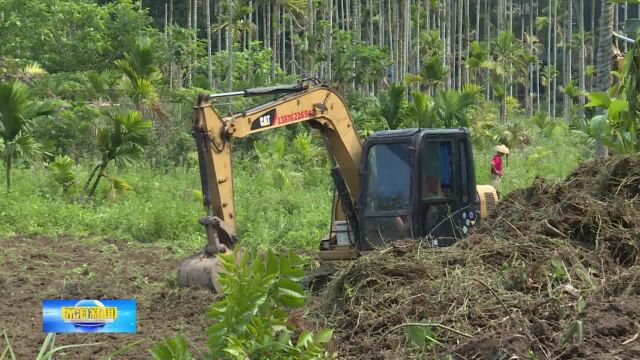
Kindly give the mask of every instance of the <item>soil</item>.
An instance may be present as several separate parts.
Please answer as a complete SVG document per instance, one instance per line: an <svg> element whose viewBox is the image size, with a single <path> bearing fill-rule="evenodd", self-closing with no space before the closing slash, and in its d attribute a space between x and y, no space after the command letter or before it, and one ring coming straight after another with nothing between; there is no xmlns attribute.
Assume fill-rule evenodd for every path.
<svg viewBox="0 0 640 360"><path fill-rule="evenodd" d="M206 340L206 329L209 323L206 317L208 306L218 298L208 290L178 289L175 283L175 275L179 261L170 247L129 244L113 240L80 239L68 237L14 237L0 239L0 333L5 330L18 359L35 359L45 336L42 331L42 299L135 299L137 303L137 334L58 334L55 341L57 345L101 342L101 345L71 349L60 352L57 358L72 359L97 359L127 345L134 345L130 350L114 359L150 359L148 350L154 342L165 336L183 334L201 348ZM5 348L4 340L0 338L0 350Z"/></svg>
<svg viewBox="0 0 640 360"><path fill-rule="evenodd" d="M317 319L316 326L333 327L336 332L336 346L342 358L359 359L453 358L460 359L639 359L640 352L640 155L584 163L562 183L552 184L537 178L529 188L511 193L501 200L493 214L469 237L449 248L428 248L429 241L403 241L359 259L337 275L323 293L309 317ZM420 350L410 342L407 335L408 323L427 323L434 339Z"/></svg>

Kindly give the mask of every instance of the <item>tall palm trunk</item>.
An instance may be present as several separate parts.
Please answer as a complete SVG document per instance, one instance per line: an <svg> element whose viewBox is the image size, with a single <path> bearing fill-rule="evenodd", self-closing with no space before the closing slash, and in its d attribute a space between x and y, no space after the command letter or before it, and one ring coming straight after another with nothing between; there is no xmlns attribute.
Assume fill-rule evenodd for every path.
<svg viewBox="0 0 640 360"><path fill-rule="evenodd" d="M572 67L571 69L572 49L571 47L572 43L572 38L573 34L572 30L573 10L573 5L571 1L568 2L567 28L565 29L566 37L564 48L565 55L564 59L565 77L565 88L571 82L572 78ZM564 118L566 122L570 123L572 119L572 114L571 114L573 102L571 97L565 92L563 106L564 104Z"/></svg>
<svg viewBox="0 0 640 360"><path fill-rule="evenodd" d="M553 76L552 89L552 115L555 119L556 115L556 111L557 89L557 76ZM558 32L554 30L553 35L554 39L553 44L553 56L554 72L558 71L557 42L557 38ZM553 7L553 20L552 24L556 30L558 25L557 10L558 4L558 0L554 0Z"/></svg>
<svg viewBox="0 0 640 360"><path fill-rule="evenodd" d="M475 26L475 30L476 34L474 39L471 40L474 40L479 41L481 37L480 36L480 25L481 5L481 0L476 0L476 15L475 22L476 20Z"/></svg>
<svg viewBox="0 0 640 360"><path fill-rule="evenodd" d="M527 97L529 101L527 103L528 108L527 111L527 118L531 117L533 110L533 97L535 93L534 85L535 79L535 67L533 63L529 63L529 74L528 76L529 86L526 91L528 92ZM534 11L533 0L529 0L529 5L528 9L529 15L529 27L528 31L529 35L529 51L533 54L534 32L535 25L534 20Z"/></svg>
<svg viewBox="0 0 640 360"><path fill-rule="evenodd" d="M471 40L470 35L471 29L470 24L471 26L470 9L470 0L464 0L464 5L465 17L464 28L463 33L465 37L465 58L468 59L470 52L470 44ZM465 67L465 71L464 82L469 84L470 80L470 73L469 68Z"/></svg>
<svg viewBox="0 0 640 360"><path fill-rule="evenodd" d="M547 116L550 117L552 116L551 108L552 100L551 102L552 92L551 88L552 86L552 30L552 13L551 4L550 2L548 8L547 37L547 85L546 83Z"/></svg>
<svg viewBox="0 0 640 360"><path fill-rule="evenodd" d="M209 85L210 89L214 88L213 82L212 65L212 49L211 28L210 5L210 0L205 0L205 7L206 19L207 49L207 69Z"/></svg>
<svg viewBox="0 0 640 360"><path fill-rule="evenodd" d="M408 67L409 53L410 30L411 26L410 0L404 0L403 11L404 12L403 19L404 29L403 34L402 55L403 59L402 64L402 69L400 75L400 79L403 79L407 72Z"/></svg>
<svg viewBox="0 0 640 360"><path fill-rule="evenodd" d="M333 15L334 9L333 0L329 0L329 4L328 15L329 25L326 29L326 34L325 38L327 39L327 52L326 50L327 57L326 66L327 72L326 76L328 81L331 82L332 80L332 50L333 28Z"/></svg>
<svg viewBox="0 0 640 360"><path fill-rule="evenodd" d="M579 0L578 9L578 27L580 35L579 63L579 87L580 91L579 102L579 116L584 118L584 111L585 99L584 94L586 90L585 67L586 67L585 60L586 53L585 42L584 14L584 0Z"/></svg>
<svg viewBox="0 0 640 360"><path fill-rule="evenodd" d="M11 192L12 176L12 155L8 150L7 153L5 157L6 173L6 181L7 193Z"/></svg>
<svg viewBox="0 0 640 360"><path fill-rule="evenodd" d="M611 43L614 24L613 13L614 15L614 4L610 1L604 0L602 1L598 42L596 77L596 86L598 91L607 91L611 85L612 81L610 73L612 66L612 58L613 56ZM607 148L603 146L599 136L595 144L595 153L596 157L602 157L607 156ZM597 112L602 113L600 109Z"/></svg>
<svg viewBox="0 0 640 360"><path fill-rule="evenodd" d="M485 0L485 20L486 27L485 34L487 41L488 53L491 53L491 19L491 8L489 0ZM486 99L490 100L491 90L491 86L486 86L485 93ZM489 71L487 68L485 71L485 76L488 80L489 76ZM500 1L502 0L497 0Z"/></svg>
<svg viewBox="0 0 640 360"><path fill-rule="evenodd" d="M189 87L193 86L192 85L192 55L190 51L189 53L187 67L187 82ZM187 28L190 29L192 28L192 2L193 1L189 0L187 2L188 7L187 10ZM190 37L189 39L189 43L191 43L192 39Z"/></svg>
<svg viewBox="0 0 640 360"><path fill-rule="evenodd" d="M226 48L228 57L227 72L227 87L229 92L231 92L233 87L233 55L232 32L233 13L232 8L232 0L227 0L227 22L228 22L226 34ZM228 109L231 111L231 108Z"/></svg>

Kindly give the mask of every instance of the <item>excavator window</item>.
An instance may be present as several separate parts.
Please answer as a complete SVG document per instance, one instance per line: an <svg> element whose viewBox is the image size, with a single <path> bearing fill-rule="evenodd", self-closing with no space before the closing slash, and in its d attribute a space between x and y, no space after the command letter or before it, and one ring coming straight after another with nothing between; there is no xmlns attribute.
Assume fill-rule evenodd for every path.
<svg viewBox="0 0 640 360"><path fill-rule="evenodd" d="M441 141L430 140L422 142L422 197L424 200L429 199L448 198L454 196L453 171L452 146L451 141Z"/></svg>
<svg viewBox="0 0 640 360"><path fill-rule="evenodd" d="M409 161L409 145L406 143L382 143L374 145L369 151L367 167L369 171L367 187L367 204L369 213L374 213L404 210L410 209L411 168Z"/></svg>
<svg viewBox="0 0 640 360"><path fill-rule="evenodd" d="M362 250L368 250L399 238L412 238L412 231L410 217L412 204L411 199L412 168L410 142L395 142L393 143L379 143L372 145L369 149L366 161L367 172L363 228L364 232L364 243L360 245Z"/></svg>

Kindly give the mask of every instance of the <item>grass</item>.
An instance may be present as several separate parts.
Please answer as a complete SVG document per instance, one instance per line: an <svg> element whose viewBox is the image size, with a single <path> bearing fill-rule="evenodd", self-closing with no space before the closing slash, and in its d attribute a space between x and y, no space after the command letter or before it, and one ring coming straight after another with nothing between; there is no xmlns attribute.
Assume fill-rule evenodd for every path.
<svg viewBox="0 0 640 360"><path fill-rule="evenodd" d="M204 213L199 193L200 185L197 169L155 169L139 164L123 170L111 169L112 173L127 180L134 190L120 195L114 201L107 200L105 193L106 183L102 184L95 201L83 204L77 201L75 196L66 196L59 185L53 181L51 173L44 168L28 169L18 169L14 173L14 187L8 195L3 187L0 191L0 235L55 235L59 234L108 237L140 242L161 242L175 244L176 248L191 251L204 245L206 239L203 228L197 221ZM315 247L329 229L330 202L331 198L330 180L323 169L311 169L299 178L262 169L256 163L252 166L247 162L240 162L236 167L235 180L236 208L240 239L247 248L296 248ZM86 179L87 167L78 178Z"/></svg>
<svg viewBox="0 0 640 360"><path fill-rule="evenodd" d="M532 145L510 149L510 156L503 161L504 171L500 191L503 195L514 190L528 187L535 177L540 177L553 181L560 181L570 174L580 163L592 157L594 153L582 139L564 134L558 134L549 138L532 129ZM476 167L477 184L491 184L490 175L491 159L495 153L494 146L487 146L483 149L474 149L474 156Z"/></svg>
<svg viewBox="0 0 640 360"><path fill-rule="evenodd" d="M127 180L135 190L110 201L105 195L106 183L102 185L95 201L83 204L64 194L48 170L43 168L17 169L14 173L14 189L8 195L4 188L0 188L0 236L17 234L68 235L108 237L146 243L159 242L174 244L177 250L189 252L201 247L206 241L203 228L196 222L204 213L199 196L200 185L197 168L153 169L141 163L125 169L110 168L109 172ZM320 239L328 233L332 194L332 186L326 165L316 161L310 167L306 161L293 161L288 158L261 158L254 156L236 160L234 174L237 221L239 236L244 246L250 249L265 248L285 249L296 248L316 248ZM588 149L584 143L565 134L547 138L533 131L532 145L513 149L506 163L501 192L507 193L515 189L527 187L537 175L557 181L568 175L580 162L589 157ZM489 165L493 152L493 144L482 149L474 148L478 184L490 184ZM88 166L77 170L80 182L87 178Z"/></svg>

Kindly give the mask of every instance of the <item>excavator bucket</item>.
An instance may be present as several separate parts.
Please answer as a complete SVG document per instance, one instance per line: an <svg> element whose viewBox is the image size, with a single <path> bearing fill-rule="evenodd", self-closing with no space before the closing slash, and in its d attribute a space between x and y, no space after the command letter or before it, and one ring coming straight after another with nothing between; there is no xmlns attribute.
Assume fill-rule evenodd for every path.
<svg viewBox="0 0 640 360"><path fill-rule="evenodd" d="M178 272L178 285L181 287L188 287L207 288L213 290L217 293L221 293L222 290L218 281L219 274L224 271L223 265L218 257L214 255L212 256L205 253L207 252L202 252L188 258L181 263Z"/></svg>
<svg viewBox="0 0 640 360"><path fill-rule="evenodd" d="M220 273L224 272L224 267L217 254L231 252L230 248L234 242L235 238L230 229L219 217L206 216L200 219L200 223L205 226L207 233L208 241L207 245L203 251L186 259L180 264L178 272L178 285L181 287L187 287L208 288L218 293L222 293L222 289L218 281ZM241 256L241 252L237 250L236 257Z"/></svg>

